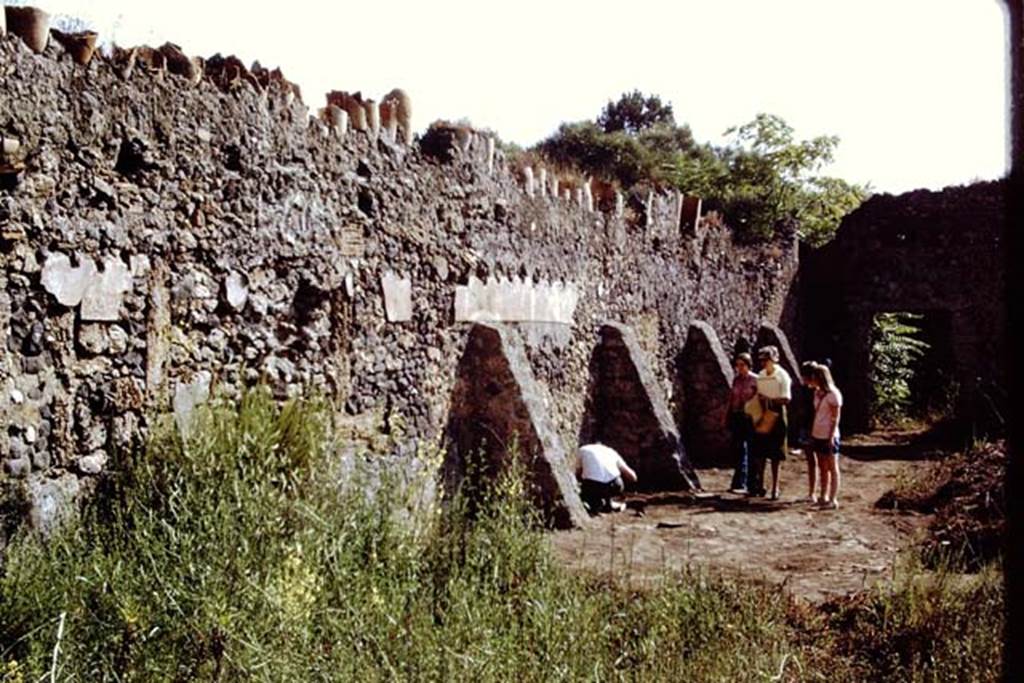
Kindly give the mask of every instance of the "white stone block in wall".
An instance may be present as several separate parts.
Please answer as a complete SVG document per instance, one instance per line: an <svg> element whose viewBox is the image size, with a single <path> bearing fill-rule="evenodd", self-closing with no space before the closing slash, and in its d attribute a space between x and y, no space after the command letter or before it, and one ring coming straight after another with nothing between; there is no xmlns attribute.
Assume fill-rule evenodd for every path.
<svg viewBox="0 0 1024 683"><path fill-rule="evenodd" d="M21 147L21 142L17 139L4 136L0 133L0 150L5 155L12 155L17 153Z"/></svg>
<svg viewBox="0 0 1024 683"><path fill-rule="evenodd" d="M147 276L151 270L152 267L151 262L148 256L144 254L139 254L135 255L131 255L129 260L130 268L133 277L139 278Z"/></svg>
<svg viewBox="0 0 1024 683"><path fill-rule="evenodd" d="M189 382L179 382L176 386L172 404L176 424L183 439L187 438L190 433L192 427L195 409L209 399L212 376L210 371L199 371Z"/></svg>
<svg viewBox="0 0 1024 683"><path fill-rule="evenodd" d="M457 322L539 322L572 325L578 296L574 285L535 283L516 278L511 280L489 278L486 283L471 277L467 285L456 287L454 300L455 318Z"/></svg>
<svg viewBox="0 0 1024 683"><path fill-rule="evenodd" d="M498 285L493 276L490 276L483 285L480 300L483 310L487 311L491 311L497 320L503 320L502 312L499 306L499 296Z"/></svg>
<svg viewBox="0 0 1024 683"><path fill-rule="evenodd" d="M333 104L329 104L326 109L328 122L336 137L340 139L344 138L348 128L349 118L348 112Z"/></svg>
<svg viewBox="0 0 1024 683"><path fill-rule="evenodd" d="M488 173L493 173L495 154L495 148L496 144L493 136L487 136L487 163Z"/></svg>
<svg viewBox="0 0 1024 683"><path fill-rule="evenodd" d="M56 251L48 256L43 266L41 277L41 281L45 289L56 298L59 303L68 307L74 307L79 304L97 272L96 266L91 258L80 254L78 258L79 266L73 267L68 256Z"/></svg>
<svg viewBox="0 0 1024 683"><path fill-rule="evenodd" d="M548 192L547 173L547 169L542 167L538 170L538 185L540 190L540 194L542 197L547 196Z"/></svg>
<svg viewBox="0 0 1024 683"><path fill-rule="evenodd" d="M471 289L467 286L458 286L455 288L454 307L454 316L456 321L467 321L472 320L471 315L472 308L471 295Z"/></svg>
<svg viewBox="0 0 1024 683"><path fill-rule="evenodd" d="M245 276L239 273L233 271L225 277L224 290L225 300L231 308L237 311L241 311L244 307L248 299L248 290Z"/></svg>
<svg viewBox="0 0 1024 683"><path fill-rule="evenodd" d="M374 140L379 136L380 130L380 124L379 111L376 102L369 98L363 103L366 114L367 126L371 136Z"/></svg>
<svg viewBox="0 0 1024 683"><path fill-rule="evenodd" d="M594 211L594 198L589 178L583 185L583 191L584 207L588 211Z"/></svg>
<svg viewBox="0 0 1024 683"><path fill-rule="evenodd" d="M386 315L389 322L405 322L412 320L411 279L400 277L389 271L381 276L381 283Z"/></svg>
<svg viewBox="0 0 1024 683"><path fill-rule="evenodd" d="M519 320L533 320L536 303L535 294L532 284L519 278L517 278L508 283L509 288L508 297L511 309L508 313L511 318Z"/></svg>
<svg viewBox="0 0 1024 683"><path fill-rule="evenodd" d="M80 313L82 321L114 321L119 319L121 305L124 294L132 289L132 275L130 269L118 258L109 258L104 261L104 270L94 275L82 298Z"/></svg>
<svg viewBox="0 0 1024 683"><path fill-rule="evenodd" d="M546 292L540 289L541 286L535 287L531 286L529 291L530 299L530 306L529 315L526 321L551 321L554 317L554 305L549 296L546 296Z"/></svg>
<svg viewBox="0 0 1024 683"><path fill-rule="evenodd" d="M529 197L533 197L535 193L534 188L534 180L533 171L530 166L526 166L523 170L524 178L524 188L526 193Z"/></svg>

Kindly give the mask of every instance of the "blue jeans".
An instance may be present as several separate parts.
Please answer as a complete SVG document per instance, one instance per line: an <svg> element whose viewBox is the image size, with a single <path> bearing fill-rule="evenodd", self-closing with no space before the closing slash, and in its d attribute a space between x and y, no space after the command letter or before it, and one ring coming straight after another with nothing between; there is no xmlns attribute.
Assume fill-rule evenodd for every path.
<svg viewBox="0 0 1024 683"><path fill-rule="evenodd" d="M749 467L750 445L753 429L749 416L744 413L730 413L728 422L731 439L731 447L735 467L730 489L749 488Z"/></svg>

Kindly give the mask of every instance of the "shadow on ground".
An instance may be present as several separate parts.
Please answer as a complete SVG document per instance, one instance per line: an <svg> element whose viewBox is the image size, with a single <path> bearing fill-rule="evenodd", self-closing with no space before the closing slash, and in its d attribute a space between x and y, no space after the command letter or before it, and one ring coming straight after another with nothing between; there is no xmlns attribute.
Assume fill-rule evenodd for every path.
<svg viewBox="0 0 1024 683"><path fill-rule="evenodd" d="M710 511L746 513L753 512L761 513L786 510L793 506L793 501L775 501L765 498L760 498L714 493L689 495L672 494L660 496L650 496L636 495L627 497L626 502L627 513L636 516L643 516L654 509L671 507L688 509L697 515L704 510Z"/></svg>
<svg viewBox="0 0 1024 683"><path fill-rule="evenodd" d="M869 434L857 434L843 441L841 456L865 462L885 460L890 461L919 461L940 459L949 453L963 448L967 442L967 433L963 425L953 421L947 421L933 425L908 427L903 429L895 428L883 430Z"/></svg>

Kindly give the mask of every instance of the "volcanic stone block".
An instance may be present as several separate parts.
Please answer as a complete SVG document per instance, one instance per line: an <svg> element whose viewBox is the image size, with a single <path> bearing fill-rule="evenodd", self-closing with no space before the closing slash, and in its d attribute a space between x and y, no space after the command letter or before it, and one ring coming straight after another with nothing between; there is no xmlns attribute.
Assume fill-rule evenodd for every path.
<svg viewBox="0 0 1024 683"><path fill-rule="evenodd" d="M730 438L724 426L729 404L729 398L734 372L717 334L711 326L701 321L693 321L689 328L685 345L679 359L678 378L683 400L682 415L683 436L688 452L695 462L723 465L730 464Z"/></svg>
<svg viewBox="0 0 1024 683"><path fill-rule="evenodd" d="M449 494L462 487L464 492L484 493L516 456L526 473L528 494L541 510L548 523L560 529L585 525L587 519L565 451L546 411L548 398L534 378L521 341L514 331L498 326L475 324L471 329L465 350L458 366L456 382L452 392L446 432L446 453L443 468L445 486Z"/></svg>
<svg viewBox="0 0 1024 683"><path fill-rule="evenodd" d="M700 489L699 479L689 461L658 384L643 359L643 354L630 328L615 324L604 324L599 331L599 341L590 358L590 385L580 437L582 443L599 441L617 450L638 475L637 490L661 490Z"/></svg>

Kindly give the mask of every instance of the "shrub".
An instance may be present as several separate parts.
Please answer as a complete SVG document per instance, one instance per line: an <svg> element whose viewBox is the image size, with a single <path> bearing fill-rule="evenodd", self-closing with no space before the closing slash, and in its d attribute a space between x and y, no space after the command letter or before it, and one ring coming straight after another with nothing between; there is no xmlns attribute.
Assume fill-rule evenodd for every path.
<svg viewBox="0 0 1024 683"><path fill-rule="evenodd" d="M911 381L914 377L916 364L930 345L915 337L921 330L913 324L923 316L907 313L882 313L875 317L872 332L870 381L873 389L872 414L877 423L893 423L907 418L911 402Z"/></svg>

